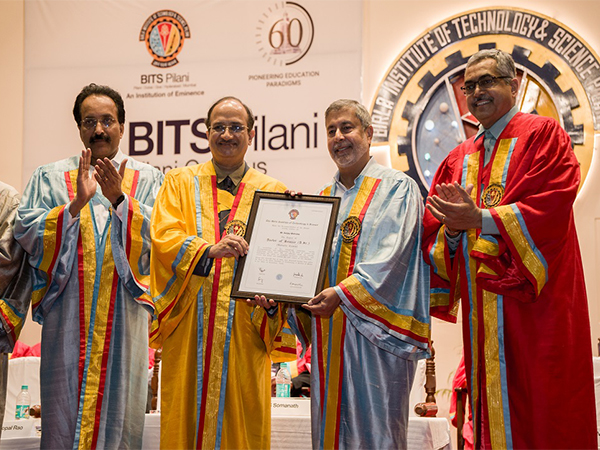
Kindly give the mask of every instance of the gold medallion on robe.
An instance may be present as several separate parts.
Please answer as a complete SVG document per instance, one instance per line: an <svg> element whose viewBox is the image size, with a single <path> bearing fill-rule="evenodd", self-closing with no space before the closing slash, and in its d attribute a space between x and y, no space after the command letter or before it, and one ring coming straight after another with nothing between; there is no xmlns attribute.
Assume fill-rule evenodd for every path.
<svg viewBox="0 0 600 450"><path fill-rule="evenodd" d="M482 201L486 208L492 208L496 206L501 202L504 192L504 186L497 184L490 184L485 190L482 196Z"/></svg>
<svg viewBox="0 0 600 450"><path fill-rule="evenodd" d="M362 226L360 221L358 217L354 216L350 216L343 222L340 228L342 236L344 242L349 243L351 242L360 234Z"/></svg>
<svg viewBox="0 0 600 450"><path fill-rule="evenodd" d="M243 222L239 220L233 220L228 222L225 226L225 230L226 234L230 235L231 234L243 237L245 234L246 228L246 224Z"/></svg>

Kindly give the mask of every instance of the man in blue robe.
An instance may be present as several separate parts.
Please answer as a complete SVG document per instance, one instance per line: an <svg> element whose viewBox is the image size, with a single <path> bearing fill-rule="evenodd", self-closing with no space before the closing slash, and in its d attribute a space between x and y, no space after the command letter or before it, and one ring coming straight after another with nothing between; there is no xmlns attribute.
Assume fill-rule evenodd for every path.
<svg viewBox="0 0 600 450"><path fill-rule="evenodd" d="M428 272L421 255L421 220L423 213L423 203L416 183L401 172L379 165L370 157L369 150L373 132L368 111L359 103L349 100L338 100L330 105L325 115L329 153L339 169L331 182L320 194L342 197L329 262L327 287L304 306L312 315L312 320L298 308L293 316L292 327L305 346L312 340L312 358L311 383L313 448L407 448L409 398L418 360L427 357L430 328L428 291L429 283Z"/></svg>
<svg viewBox="0 0 600 450"><path fill-rule="evenodd" d="M73 112L85 150L78 156L39 167L34 173L24 193L17 217L15 236L29 255L30 264L34 267L33 319L43 325L41 347L42 448L141 448L147 390L148 344L148 321L153 305L148 295L150 238L149 223L153 203L163 178L162 172L127 157L118 149L124 130L125 112L122 97L110 87L91 84L83 89L76 99Z"/></svg>

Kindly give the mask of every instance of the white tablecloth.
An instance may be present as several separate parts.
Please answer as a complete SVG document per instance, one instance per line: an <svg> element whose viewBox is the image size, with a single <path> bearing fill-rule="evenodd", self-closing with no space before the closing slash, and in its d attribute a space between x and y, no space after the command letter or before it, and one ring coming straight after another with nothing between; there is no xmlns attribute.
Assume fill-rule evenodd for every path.
<svg viewBox="0 0 600 450"><path fill-rule="evenodd" d="M447 419L443 418L432 418L410 417L409 421L408 438L408 450L451 450L451 443L449 423ZM286 417L272 417L272 423L271 446L272 450L288 450L292 449L296 450L312 449L311 438L310 417L302 416L288 416Z"/></svg>
<svg viewBox="0 0 600 450"><path fill-rule="evenodd" d="M413 417L409 418L408 445L408 450L451 450L450 430L448 421L443 418L422 418ZM303 416L272 417L272 431L271 446L272 450L282 449L289 450L298 450L311 449L310 417ZM160 414L147 414L146 417L142 448L146 450L159 449L160 437ZM35 437L3 439L0 442L0 450L39 450L40 439Z"/></svg>
<svg viewBox="0 0 600 450"><path fill-rule="evenodd" d="M31 405L40 404L40 390L39 381L40 361L40 357L21 357L9 360L8 371L8 378L5 411L5 420L12 420L15 416L16 398L20 391L22 385L28 385L28 390L31 397Z"/></svg>
<svg viewBox="0 0 600 450"><path fill-rule="evenodd" d="M0 450L39 450L40 446L40 437L29 437L27 438L20 438L6 439L2 438L0 441Z"/></svg>
<svg viewBox="0 0 600 450"><path fill-rule="evenodd" d="M0 441L0 449L5 450L28 450L39 449L40 445L40 438L37 436L36 427L40 427L41 423L41 419L26 419L16 420L9 417L4 418L2 438ZM23 437L19 437L7 438L12 435L13 436L25 436ZM18 431L15 431L15 427Z"/></svg>
<svg viewBox="0 0 600 450"><path fill-rule="evenodd" d="M449 450L451 445L448 420L432 418L424 419L416 417L411 406L408 436L408 448L416 450L436 450L440 449ZM10 420L14 415L16 397L22 384L28 384L32 399L32 404L39 404L39 358L25 357L9 361L9 373L5 420ZM298 417L288 416L278 416L274 413L272 420L272 446L274 450L279 448L299 450L311 448L310 425L310 415ZM160 438L160 414L147 414L145 421L145 427L143 439L143 449L158 449ZM39 437L24 437L8 439L4 436L0 443L0 450L9 449L22 450L39 449ZM423 385L425 381L425 360L420 360L418 366L413 387L411 391L409 404L413 405L424 400L425 396Z"/></svg>

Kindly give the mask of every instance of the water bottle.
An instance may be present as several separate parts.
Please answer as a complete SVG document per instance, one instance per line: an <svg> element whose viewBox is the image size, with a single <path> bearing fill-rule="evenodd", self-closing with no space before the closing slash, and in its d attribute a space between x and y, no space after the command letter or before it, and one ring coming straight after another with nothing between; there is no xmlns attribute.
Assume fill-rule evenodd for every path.
<svg viewBox="0 0 600 450"><path fill-rule="evenodd" d="M17 397L16 402L16 406L15 419L29 419L29 409L31 401L30 395L28 391L28 386L23 384L21 390Z"/></svg>
<svg viewBox="0 0 600 450"><path fill-rule="evenodd" d="M289 369L288 363L281 363L280 368L276 376L276 397L290 397L291 385L291 377Z"/></svg>

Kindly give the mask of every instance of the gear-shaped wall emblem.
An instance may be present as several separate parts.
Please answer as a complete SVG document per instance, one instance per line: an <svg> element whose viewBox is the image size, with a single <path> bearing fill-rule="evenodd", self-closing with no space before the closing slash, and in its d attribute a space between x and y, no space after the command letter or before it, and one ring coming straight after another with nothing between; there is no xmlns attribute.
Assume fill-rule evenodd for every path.
<svg viewBox="0 0 600 450"><path fill-rule="evenodd" d="M465 98L460 89L467 60L475 52L484 48L499 48L513 55L521 84L516 102L521 111L554 117L570 135L575 152L581 166L582 184L589 169L594 145L594 131L600 124L600 65L596 55L581 38L563 25L549 18L530 11L508 8L474 10L453 17L431 28L420 36L397 58L380 85L377 96L371 108L374 128L373 146L389 151L392 166L407 173L417 181L425 197L437 167L455 146L476 133L478 122L468 111Z"/></svg>

